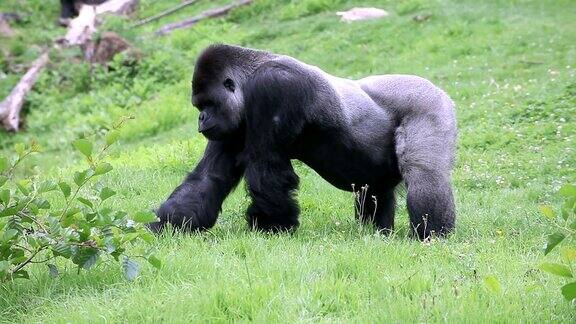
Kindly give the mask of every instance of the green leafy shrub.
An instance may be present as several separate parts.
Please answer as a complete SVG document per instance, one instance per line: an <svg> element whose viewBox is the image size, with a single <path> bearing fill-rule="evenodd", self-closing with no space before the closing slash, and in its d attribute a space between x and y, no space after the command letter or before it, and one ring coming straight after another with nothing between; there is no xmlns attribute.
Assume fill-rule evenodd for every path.
<svg viewBox="0 0 576 324"><path fill-rule="evenodd" d="M551 206L545 205L540 206L540 211L551 223L555 229L554 233L548 235L546 244L544 254L547 255L557 248L560 252L560 257L558 262L544 262L539 265L539 269L557 276L568 278L570 282L564 285L561 289L563 296L568 300L572 300L576 299L576 280L574 280L574 266L576 259L576 248L575 244L576 230L576 185L567 184L558 191L564 200L558 215Z"/></svg>
<svg viewBox="0 0 576 324"><path fill-rule="evenodd" d="M42 179L37 174L30 177L16 177L15 170L31 155L40 152L40 146L34 142L27 146L20 144L15 146L16 156L11 160L5 157L0 157L0 281L18 278L29 278L27 267L34 263L46 263L51 276L58 276L58 269L53 260L60 258L68 259L80 269L88 270L95 266L102 257L107 256L121 262L126 279L131 280L138 275L139 265L133 258L143 258L156 268L160 268L161 263L148 246L155 241L154 236L142 225L156 220L155 214L150 211L141 211L131 214L108 207L108 201L117 193L112 189L95 182L113 169L105 160L107 149L118 140L122 120L117 123L99 140L92 141L86 138L76 140L72 145L85 157L87 167L73 173L71 181L67 180L56 181ZM141 246L146 247L136 254L132 251ZM138 241L145 243L135 245Z"/></svg>

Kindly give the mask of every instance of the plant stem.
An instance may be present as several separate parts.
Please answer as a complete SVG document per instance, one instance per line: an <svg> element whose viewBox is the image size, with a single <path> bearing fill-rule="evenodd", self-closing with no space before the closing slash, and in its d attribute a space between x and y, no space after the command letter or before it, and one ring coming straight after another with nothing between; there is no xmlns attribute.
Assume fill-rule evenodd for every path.
<svg viewBox="0 0 576 324"><path fill-rule="evenodd" d="M11 275L19 271L24 267L30 263L31 263L33 259L39 252L43 251L46 247L47 246L42 246L37 250L25 261L19 265L13 270L11 271Z"/></svg>

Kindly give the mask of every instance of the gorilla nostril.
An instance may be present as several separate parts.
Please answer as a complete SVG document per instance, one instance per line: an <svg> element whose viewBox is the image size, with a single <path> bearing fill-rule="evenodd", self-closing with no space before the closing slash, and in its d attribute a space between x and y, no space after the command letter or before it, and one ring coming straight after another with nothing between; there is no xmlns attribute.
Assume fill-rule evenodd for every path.
<svg viewBox="0 0 576 324"><path fill-rule="evenodd" d="M204 121L205 117L205 113L203 111L201 114L200 112L199 119L200 121Z"/></svg>

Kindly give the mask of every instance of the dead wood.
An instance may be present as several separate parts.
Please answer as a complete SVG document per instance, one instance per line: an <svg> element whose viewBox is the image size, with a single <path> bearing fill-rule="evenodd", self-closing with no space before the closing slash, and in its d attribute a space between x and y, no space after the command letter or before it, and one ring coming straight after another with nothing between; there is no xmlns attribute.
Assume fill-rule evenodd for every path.
<svg viewBox="0 0 576 324"><path fill-rule="evenodd" d="M49 56L47 52L45 52L38 57L6 99L0 103L0 119L7 130L12 131L18 131L20 123L20 112L25 101L25 98L28 93L33 87L40 73L49 61Z"/></svg>
<svg viewBox="0 0 576 324"><path fill-rule="evenodd" d="M147 18L141 20L132 25L132 28L141 26L157 20L172 14L186 7L196 3L200 1L201 0L187 0L189 1L185 1L177 6L166 10L160 13Z"/></svg>
<svg viewBox="0 0 576 324"><path fill-rule="evenodd" d="M178 22L169 24L164 26L155 32L159 36L163 36L168 34L175 30L180 29L188 28L196 24L201 21L206 19L218 17L226 14L235 8L242 6L251 4L253 0L240 0L225 6L208 10L203 12L198 15L188 19Z"/></svg>

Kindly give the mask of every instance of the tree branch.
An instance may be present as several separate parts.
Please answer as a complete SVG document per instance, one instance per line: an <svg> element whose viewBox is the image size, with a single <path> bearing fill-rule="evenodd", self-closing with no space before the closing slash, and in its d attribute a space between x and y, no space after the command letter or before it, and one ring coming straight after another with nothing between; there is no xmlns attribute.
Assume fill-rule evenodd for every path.
<svg viewBox="0 0 576 324"><path fill-rule="evenodd" d="M14 270L10 272L13 276L13 274L19 271L23 268L28 264L32 262L33 258L40 252L44 250L46 247L47 246L42 246L37 250L25 261L17 266Z"/></svg>
<svg viewBox="0 0 576 324"><path fill-rule="evenodd" d="M188 19L178 22L166 25L162 27L156 31L156 35L163 36L168 34L175 30L180 29L188 28L194 25L203 20L210 18L218 17L226 14L233 9L242 6L251 4L253 0L240 0L225 6L208 10L203 12L198 15Z"/></svg>
<svg viewBox="0 0 576 324"><path fill-rule="evenodd" d="M141 26L157 20L172 14L186 7L196 3L200 1L201 0L187 0L189 1L185 1L177 6L166 10L160 13L147 18L141 20L137 22L131 26L133 28Z"/></svg>

